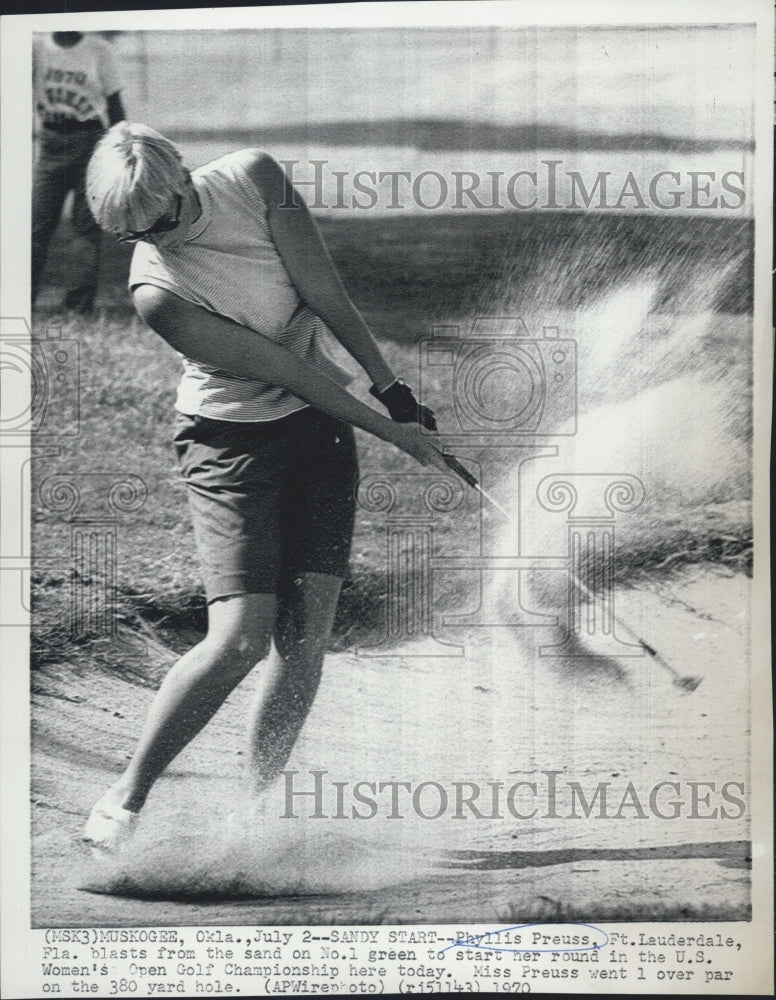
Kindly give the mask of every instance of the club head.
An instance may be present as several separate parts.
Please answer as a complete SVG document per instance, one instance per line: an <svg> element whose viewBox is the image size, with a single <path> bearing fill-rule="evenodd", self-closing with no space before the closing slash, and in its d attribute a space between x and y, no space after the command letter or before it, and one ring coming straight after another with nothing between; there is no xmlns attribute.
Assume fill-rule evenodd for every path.
<svg viewBox="0 0 776 1000"><path fill-rule="evenodd" d="M674 679L674 685L686 693L690 693L697 689L702 680L700 677L686 676L684 677L678 677Z"/></svg>

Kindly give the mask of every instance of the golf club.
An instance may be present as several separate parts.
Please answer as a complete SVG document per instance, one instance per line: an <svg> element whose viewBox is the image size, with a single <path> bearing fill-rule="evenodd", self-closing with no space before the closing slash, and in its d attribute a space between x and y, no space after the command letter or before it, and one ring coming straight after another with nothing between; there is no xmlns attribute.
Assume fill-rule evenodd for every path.
<svg viewBox="0 0 776 1000"><path fill-rule="evenodd" d="M688 675L683 676L662 657L658 652L619 617L612 612L612 617L617 626L640 646L656 663L672 675L674 686L687 693L694 691L701 682L702 678ZM476 478L453 455L442 453L446 464L470 486L476 490L507 520L514 524L514 519L502 505L483 489ZM575 587L590 600L595 600L595 594L574 574L570 572L570 578Z"/></svg>

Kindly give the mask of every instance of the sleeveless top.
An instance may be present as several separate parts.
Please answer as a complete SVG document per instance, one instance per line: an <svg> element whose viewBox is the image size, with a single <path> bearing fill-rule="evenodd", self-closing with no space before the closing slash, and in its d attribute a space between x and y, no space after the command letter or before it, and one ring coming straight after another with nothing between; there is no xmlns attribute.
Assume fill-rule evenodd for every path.
<svg viewBox="0 0 776 1000"><path fill-rule="evenodd" d="M324 341L330 335L322 320L301 301L271 237L267 219L267 206L245 168L256 154L251 149L225 156L192 172L192 179L201 204L201 215L191 226L185 242L180 248L158 248L147 242L136 243L130 271L129 288L145 282L169 290L182 298L265 335L341 385L347 385L352 379L325 352ZM249 422L279 419L308 405L285 388L204 365L182 356L184 369L174 406L182 413L218 419Z"/></svg>

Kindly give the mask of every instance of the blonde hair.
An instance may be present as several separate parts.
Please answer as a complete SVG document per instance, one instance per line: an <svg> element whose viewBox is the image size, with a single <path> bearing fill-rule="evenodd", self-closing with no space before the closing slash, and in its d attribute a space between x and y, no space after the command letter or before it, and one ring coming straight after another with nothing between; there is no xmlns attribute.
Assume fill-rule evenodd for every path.
<svg viewBox="0 0 776 1000"><path fill-rule="evenodd" d="M104 230L117 233L140 231L149 228L169 211L174 195L184 195L189 181L188 171L183 167L181 155L172 142L148 125L123 121L113 126L98 143L87 168L86 181L87 202L96 221Z"/></svg>

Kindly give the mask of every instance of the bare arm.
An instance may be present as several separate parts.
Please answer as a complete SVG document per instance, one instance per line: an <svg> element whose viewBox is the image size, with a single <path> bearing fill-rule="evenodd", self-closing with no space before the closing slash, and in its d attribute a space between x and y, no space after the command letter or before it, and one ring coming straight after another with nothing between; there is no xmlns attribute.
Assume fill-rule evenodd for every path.
<svg viewBox="0 0 776 1000"><path fill-rule="evenodd" d="M318 315L364 369L378 389L383 390L395 380L395 376L383 357L369 329L344 288L315 222L302 198L292 187L280 166L268 155L258 156L248 171L268 207L268 222L273 240L288 272L303 301Z"/></svg>
<svg viewBox="0 0 776 1000"><path fill-rule="evenodd" d="M133 291L133 298L139 313L149 326L173 347L194 361L239 375L282 386L318 409L337 419L347 422L399 447L421 463L447 471L447 467L440 452L411 425L396 423L364 404L315 368L263 335L187 301L168 291L148 284L139 284Z"/></svg>

